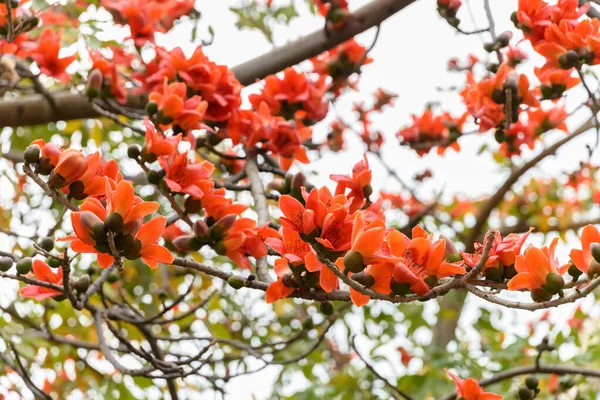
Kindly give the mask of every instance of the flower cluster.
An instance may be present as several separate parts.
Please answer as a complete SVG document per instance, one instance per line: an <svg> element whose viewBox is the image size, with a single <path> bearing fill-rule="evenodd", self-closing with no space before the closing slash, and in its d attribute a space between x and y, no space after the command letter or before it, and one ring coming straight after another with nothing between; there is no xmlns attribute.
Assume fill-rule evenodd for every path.
<svg viewBox="0 0 600 400"><path fill-rule="evenodd" d="M428 153L432 148L437 146L437 154L443 154L447 148L452 148L457 151L461 150L457 139L463 134L463 125L469 115L465 113L459 118L455 118L446 112L436 116L431 109L427 109L421 116L412 116L413 121L412 125L402 129L397 133L397 137L402 138L402 144L409 146L413 149L421 156Z"/></svg>

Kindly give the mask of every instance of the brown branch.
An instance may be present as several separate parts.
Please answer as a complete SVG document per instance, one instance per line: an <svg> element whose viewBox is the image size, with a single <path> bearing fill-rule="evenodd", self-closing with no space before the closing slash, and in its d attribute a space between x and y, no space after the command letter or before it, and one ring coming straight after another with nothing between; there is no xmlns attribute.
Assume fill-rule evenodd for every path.
<svg viewBox="0 0 600 400"><path fill-rule="evenodd" d="M26 174L51 197L68 208L72 211L79 211L79 208L68 199L61 193L52 188L45 182L31 169L29 165L24 165L23 170Z"/></svg>
<svg viewBox="0 0 600 400"><path fill-rule="evenodd" d="M258 218L257 219L257 224L261 226L269 223L270 218L267 201L265 193L264 185L260 176L260 173L257 161L257 153L253 150L249 150L247 153L244 169L250 183L250 190L253 197ZM266 256L257 260L256 267L257 276L259 280L268 283L272 281L269 272Z"/></svg>

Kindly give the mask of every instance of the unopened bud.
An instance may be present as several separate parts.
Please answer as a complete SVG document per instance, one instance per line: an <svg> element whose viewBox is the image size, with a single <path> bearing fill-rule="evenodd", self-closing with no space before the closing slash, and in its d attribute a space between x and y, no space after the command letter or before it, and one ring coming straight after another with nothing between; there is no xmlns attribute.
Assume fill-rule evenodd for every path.
<svg viewBox="0 0 600 400"><path fill-rule="evenodd" d="M204 238L211 235L209 234L211 233L210 229L204 220L198 220L194 222L193 226L193 230L195 235L201 238Z"/></svg>
<svg viewBox="0 0 600 400"><path fill-rule="evenodd" d="M31 164L36 163L39 161L41 152L40 147L36 145L32 145L27 148L24 153L24 160L26 164Z"/></svg>
<svg viewBox="0 0 600 400"><path fill-rule="evenodd" d="M190 197L187 197L184 203L184 207L186 212L190 214L194 214L200 212L202 209L202 205L201 200L193 198L194 197L188 196Z"/></svg>
<svg viewBox="0 0 600 400"><path fill-rule="evenodd" d="M549 273L546 278L546 283L540 286L548 293L552 295L561 293L565 283L563 277L556 273Z"/></svg>
<svg viewBox="0 0 600 400"><path fill-rule="evenodd" d="M291 182L291 187L294 188L300 188L306 186L306 181L307 183L306 176L302 173L297 173L292 177Z"/></svg>
<svg viewBox="0 0 600 400"><path fill-rule="evenodd" d="M243 277L236 275L231 275L228 279L228 284L233 288L237 290L240 289L245 286L245 282Z"/></svg>
<svg viewBox="0 0 600 400"><path fill-rule="evenodd" d="M104 79L102 73L99 69L95 68L90 73L88 76L86 88L86 95L90 98L94 98L99 96L101 92Z"/></svg>
<svg viewBox="0 0 600 400"><path fill-rule="evenodd" d="M117 233L119 233L123 227L123 218L120 214L116 213L111 213L113 214L108 215L105 220L104 223L107 230Z"/></svg>
<svg viewBox="0 0 600 400"><path fill-rule="evenodd" d="M349 251L345 256L343 261L344 263L344 267L345 271L356 273L362 272L366 267L363 262L363 258L361 253L356 251Z"/></svg>
<svg viewBox="0 0 600 400"><path fill-rule="evenodd" d="M549 301L552 297L552 295L548 293L544 290L540 288L536 288L532 289L530 294L533 301L536 302L542 302Z"/></svg>
<svg viewBox="0 0 600 400"><path fill-rule="evenodd" d="M221 239L227 231L232 227L234 223L237 218L235 214L230 214L218 220L211 228L212 237Z"/></svg>
<svg viewBox="0 0 600 400"><path fill-rule="evenodd" d="M86 292L89 287L91 283L91 279L89 275L86 274L82 276L73 284L74 289L80 293L82 293Z"/></svg>

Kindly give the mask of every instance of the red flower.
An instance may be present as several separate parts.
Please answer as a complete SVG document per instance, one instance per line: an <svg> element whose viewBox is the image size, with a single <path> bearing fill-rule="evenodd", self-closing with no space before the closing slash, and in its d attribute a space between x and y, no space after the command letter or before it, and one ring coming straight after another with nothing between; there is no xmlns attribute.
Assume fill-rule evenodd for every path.
<svg viewBox="0 0 600 400"><path fill-rule="evenodd" d="M187 98L187 87L185 83L179 82L168 84L166 77L161 91L157 91L150 93L149 100L157 104L159 114L158 119L162 127L166 128L174 124L179 126L183 131L187 131L199 128L205 116L206 111L208 107L208 103L199 96L195 95ZM162 121L166 122L163 125Z"/></svg>
<svg viewBox="0 0 600 400"><path fill-rule="evenodd" d="M433 235L428 235L420 226L416 226L413 230L411 240L398 231L391 231L386 238L393 261L395 262L394 273L394 278L397 282L410 284L411 289L415 294L424 295L429 291L431 285L424 281L430 276L441 278L457 275L461 275L465 273L464 268L457 264L444 262L446 244L445 240L441 239L433 242Z"/></svg>
<svg viewBox="0 0 600 400"><path fill-rule="evenodd" d="M467 113L463 114L460 118L454 118L448 113L444 113L435 117L431 109L426 109L421 116L412 115L413 124L399 131L396 136L402 138L402 143L407 145L414 149L421 156L428 153L433 147L438 146L438 154L443 154L447 148L452 148L459 152L460 148L457 140L462 134L462 127L468 115Z"/></svg>
<svg viewBox="0 0 600 400"><path fill-rule="evenodd" d="M502 64L498 70L495 76L484 79L478 83L474 81L471 74L469 74L468 84L461 93L468 110L472 116L479 119L480 127L480 132L484 132L497 126L504 122L506 117L504 111L506 99L505 98L505 90L507 85L510 87L514 86L517 93L512 94L522 99L517 107L513 108L512 122L516 122L519 110L519 106L523 104L533 107L537 107L540 104L535 95L534 91L530 90L528 78L522 74L518 74L507 64Z"/></svg>
<svg viewBox="0 0 600 400"><path fill-rule="evenodd" d="M38 65L42 73L55 78L63 82L68 82L70 79L70 75L66 73L66 69L76 58L76 56L70 56L62 58L59 58L59 54L61 41L60 34L47 27L40 36L38 46L30 51L30 55Z"/></svg>
<svg viewBox="0 0 600 400"><path fill-rule="evenodd" d="M144 123L146 131L145 138L146 141L145 146L145 151L153 154L156 156L170 156L176 153L177 147L181 139L181 135L167 137L163 134L157 131L154 126L146 116Z"/></svg>
<svg viewBox="0 0 600 400"><path fill-rule="evenodd" d="M591 252L591 246L595 243L600 243L600 233L594 225L586 225L582 231L581 237L582 249L572 249L570 253L570 259L577 268L584 273L587 273L589 266L596 263L596 262Z"/></svg>
<svg viewBox="0 0 600 400"><path fill-rule="evenodd" d="M283 78L280 78L276 75L270 75L265 78L264 86L260 94L250 94L249 99L254 108L258 109L262 102L267 103L273 115L281 116L287 120L296 119L311 124L315 123L325 118L328 112L328 102L325 96L326 89L323 78L315 83L311 82L305 74L297 72L294 68L285 68Z"/></svg>
<svg viewBox="0 0 600 400"><path fill-rule="evenodd" d="M167 51L161 48L157 48L158 63L156 72L147 77L147 82L155 87L163 84L165 76L171 82L181 79L195 94L199 94L203 100L208 102L205 119L218 122L227 120L235 110L241 106L241 85L230 70L225 66L220 66L210 61L199 46L188 60L180 47Z"/></svg>
<svg viewBox="0 0 600 400"><path fill-rule="evenodd" d="M59 240L71 241L71 249L76 252L96 254L101 267L108 268L114 261L106 234L107 230L111 229L115 234L115 244L119 253L129 259L136 259L141 257L149 266L154 267L158 261L167 259L165 251L158 248L156 242L163 232L167 221L164 217L157 217L142 225L142 218L156 211L160 205L156 202L144 202L134 194L134 189L130 182L123 180L113 189L108 178L105 178L106 190L106 208L97 198L88 198L82 205L79 212L72 213L71 218L74 234ZM118 213L118 217L111 216ZM110 225L105 227L104 222ZM112 219L112 224L107 222Z"/></svg>
<svg viewBox="0 0 600 400"><path fill-rule="evenodd" d="M503 396L489 392L486 392L481 388L476 380L472 378L469 378L464 380L455 375L447 370L448 375L454 380L456 387L457 396L466 400L502 400Z"/></svg>
<svg viewBox="0 0 600 400"><path fill-rule="evenodd" d="M127 93L124 79L118 72L116 67L117 63L113 58L112 62L108 60L98 51L90 52L90 56L93 63L90 71L90 75L95 70L99 70L102 75L103 79L102 85L110 88L111 92L119 103L124 104L127 100Z"/></svg>
<svg viewBox="0 0 600 400"><path fill-rule="evenodd" d="M350 212L356 211L372 193L371 181L372 175L366 155L363 156L365 157L352 168L352 176L330 174L330 179L337 183L336 191L336 195L342 194L346 194L346 189L351 189L347 197L352 199L352 203L350 207Z"/></svg>
<svg viewBox="0 0 600 400"><path fill-rule="evenodd" d="M173 192L180 193L185 193L197 199L201 199L206 193L210 192L214 184L210 177L216 168L208 161L203 161L199 163L192 163L188 158L187 152L179 154L173 154L168 157L161 157L159 161L161 166L166 173L164 180L167 185Z"/></svg>
<svg viewBox="0 0 600 400"><path fill-rule="evenodd" d="M63 282L63 274L62 267L58 268L57 273L54 273L50 267L43 261L37 259L34 260L32 269L34 275L37 280L62 286ZM63 293L53 289L30 284L20 289L20 296L32 298L40 301L45 299L64 295Z"/></svg>
<svg viewBox="0 0 600 400"><path fill-rule="evenodd" d="M574 87L580 83L580 79L576 77L572 77L573 71L569 69L570 70L547 68L535 68L534 71L542 86L540 87L543 99L550 99L555 100L561 98L564 92Z"/></svg>
<svg viewBox="0 0 600 400"><path fill-rule="evenodd" d="M554 252L558 242L558 238L554 238L550 246L539 249L535 247L530 247L525 251L524 255L517 255L515 261L515 268L518 274L508 282L508 290L533 289L543 289L545 290L543 286L547 283L548 275L552 274L562 276L568 268L568 264L564 266L559 266L554 256Z"/></svg>
<svg viewBox="0 0 600 400"><path fill-rule="evenodd" d="M113 159L107 162L101 157L100 153L96 152L87 156L87 168L81 177L76 180L81 182L81 193L75 193L71 190L72 195L77 194L80 196L72 196L78 199L89 196L98 197L104 197L106 193L105 177L108 178L116 184L120 182L122 178L117 161ZM79 186L76 190L80 190Z"/></svg>
<svg viewBox="0 0 600 400"><path fill-rule="evenodd" d="M81 151L73 149L67 149L60 152L57 163L51 173L48 181L56 188L61 188L80 178L85 172L88 167L87 159L86 158Z"/></svg>

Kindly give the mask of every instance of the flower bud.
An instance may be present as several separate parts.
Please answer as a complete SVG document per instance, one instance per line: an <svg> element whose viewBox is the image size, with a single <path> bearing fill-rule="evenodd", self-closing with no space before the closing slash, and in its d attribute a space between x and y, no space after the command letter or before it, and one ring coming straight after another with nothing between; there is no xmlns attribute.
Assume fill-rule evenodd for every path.
<svg viewBox="0 0 600 400"><path fill-rule="evenodd" d="M91 279L89 275L85 274L85 275L81 276L74 284L73 286L76 291L80 293L85 293L89 287L91 283Z"/></svg>
<svg viewBox="0 0 600 400"><path fill-rule="evenodd" d="M24 153L24 160L26 164L31 164L39 162L41 151L40 147L36 145L33 145L28 147L27 148Z"/></svg>
<svg viewBox="0 0 600 400"><path fill-rule="evenodd" d="M232 226L237 218L235 214L230 214L218 220L211 228L211 236L216 239L221 239L224 235Z"/></svg>
<svg viewBox="0 0 600 400"><path fill-rule="evenodd" d="M575 280L577 280L583 273L576 265L571 262L569 267L568 270L568 274Z"/></svg>
<svg viewBox="0 0 600 400"><path fill-rule="evenodd" d="M213 245L213 249L217 254L221 255L225 255L227 251L227 249L225 245L221 240Z"/></svg>
<svg viewBox="0 0 600 400"><path fill-rule="evenodd" d="M195 235L201 238L210 237L210 233L211 233L210 229L204 220L198 220L194 222L193 226L193 230Z"/></svg>
<svg viewBox="0 0 600 400"><path fill-rule="evenodd" d="M191 235L183 235L176 238L172 241L173 246L178 250L183 252L196 251L200 248L194 250L194 242L195 236Z"/></svg>
<svg viewBox="0 0 600 400"><path fill-rule="evenodd" d="M25 258L22 258L17 262L16 267L18 274L22 275L26 275L27 274L31 271L32 267L32 258L28 257L23 257Z"/></svg>
<svg viewBox="0 0 600 400"><path fill-rule="evenodd" d="M600 275L600 263L596 262L597 261L592 261L588 267L587 274L590 278L594 278L599 275Z"/></svg>
<svg viewBox="0 0 600 400"><path fill-rule="evenodd" d="M541 285L542 289L551 295L558 294L562 291L565 283L563 278L559 274L553 273L549 273L546 278L546 283Z"/></svg>
<svg viewBox="0 0 600 400"><path fill-rule="evenodd" d="M50 237L44 237L40 242L40 247L46 251L50 252L49 251L53 250L54 246L54 240Z"/></svg>
<svg viewBox="0 0 600 400"><path fill-rule="evenodd" d="M548 293L544 290L539 288L536 288L532 289L530 294L533 301L536 302L542 302L549 301L552 297L552 295Z"/></svg>
<svg viewBox="0 0 600 400"><path fill-rule="evenodd" d="M438 279L437 277L433 275L428 275L424 280L424 281L430 288L436 286L438 283Z"/></svg>
<svg viewBox="0 0 600 400"><path fill-rule="evenodd" d="M104 225L101 219L97 215L90 211L85 210L79 213L80 217L80 222L84 227L97 241L102 239L107 235L104 229ZM95 226L98 225L98 227Z"/></svg>
<svg viewBox="0 0 600 400"><path fill-rule="evenodd" d="M69 185L68 190L69 197L73 198L77 200L82 200L86 198L87 196L85 192L85 186L83 182L79 180L76 180Z"/></svg>
<svg viewBox="0 0 600 400"><path fill-rule="evenodd" d="M123 227L123 218L120 214L116 213L111 213L113 214L108 215L105 220L104 223L107 229L112 232L119 233Z"/></svg>
<svg viewBox="0 0 600 400"><path fill-rule="evenodd" d="M486 278L487 279L491 281L498 282L502 282L503 280L504 268L502 264L500 264L496 267L490 267L486 268L483 272Z"/></svg>
<svg viewBox="0 0 600 400"><path fill-rule="evenodd" d="M135 260L141 257L140 250L141 252L142 244L140 240L134 240L131 245L123 250L123 255L126 259L131 260Z"/></svg>
<svg viewBox="0 0 600 400"><path fill-rule="evenodd" d="M7 256L0 258L0 271L5 272L9 271L12 266L14 262L14 260L10 257L5 257Z"/></svg>
<svg viewBox="0 0 600 400"><path fill-rule="evenodd" d="M132 159L137 159L140 155L141 151L139 146L135 144L133 144L128 147L127 152L128 157Z"/></svg>
<svg viewBox="0 0 600 400"><path fill-rule="evenodd" d="M298 189L304 186L306 186L306 182L307 182L305 175L302 173L296 173L291 179L291 180L290 184L292 188L298 188Z"/></svg>
<svg viewBox="0 0 600 400"><path fill-rule="evenodd" d="M237 290L240 289L245 286L244 278L240 276L236 275L231 275L228 279L228 284L233 288Z"/></svg>
<svg viewBox="0 0 600 400"><path fill-rule="evenodd" d="M201 200L194 198L190 196L185 199L184 204L185 211L190 214L194 214L200 212L202 209L202 205Z"/></svg>
<svg viewBox="0 0 600 400"><path fill-rule="evenodd" d="M529 400L533 398L533 392L528 387L524 386L520 386L518 390L518 396L520 400Z"/></svg>
<svg viewBox="0 0 600 400"><path fill-rule="evenodd" d="M54 269L60 268L62 264L60 260L54 257L49 257L46 260L46 264L47 262L48 266Z"/></svg>
<svg viewBox="0 0 600 400"><path fill-rule="evenodd" d="M363 262L363 258L361 253L356 251L349 251L345 256L343 261L344 263L344 267L345 271L356 273L362 272L366 267Z"/></svg>
<svg viewBox="0 0 600 400"><path fill-rule="evenodd" d="M409 294L411 290L410 284L408 283L403 282L399 282L392 278L390 282L390 288L395 295L402 296Z"/></svg>
<svg viewBox="0 0 600 400"><path fill-rule="evenodd" d="M595 261L600 263L600 243L592 243L590 247L592 257L593 257Z"/></svg>
<svg viewBox="0 0 600 400"><path fill-rule="evenodd" d="M101 92L102 87L104 78L101 71L95 67L88 76L86 88L86 95L90 98L94 98L99 96Z"/></svg>
<svg viewBox="0 0 600 400"><path fill-rule="evenodd" d="M525 380L525 384L528 388L532 390L536 390L538 388L539 384L539 383L538 379L534 376L530 375Z"/></svg>
<svg viewBox="0 0 600 400"><path fill-rule="evenodd" d="M332 302L328 301L323 301L325 302L321 302L319 306L320 311L325 315L330 316L334 313L334 307Z"/></svg>
<svg viewBox="0 0 600 400"><path fill-rule="evenodd" d="M52 171L54 167L51 162L51 159L46 157L41 157L43 158L40 158L38 163L36 166L36 172L41 175L49 175Z"/></svg>
<svg viewBox="0 0 600 400"><path fill-rule="evenodd" d="M362 188L362 192L365 198L369 198L369 196L373 193L373 189L371 185L367 185Z"/></svg>

